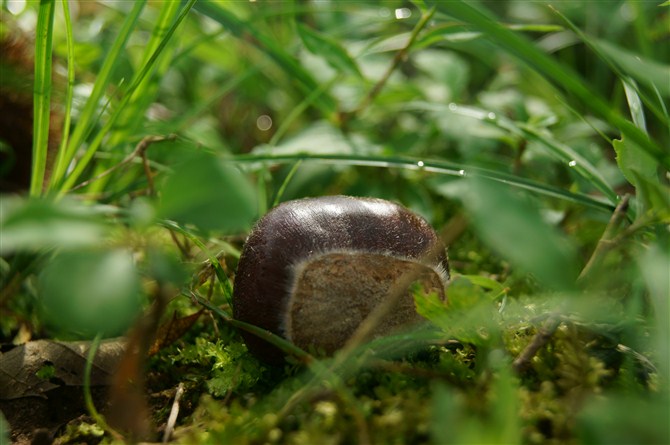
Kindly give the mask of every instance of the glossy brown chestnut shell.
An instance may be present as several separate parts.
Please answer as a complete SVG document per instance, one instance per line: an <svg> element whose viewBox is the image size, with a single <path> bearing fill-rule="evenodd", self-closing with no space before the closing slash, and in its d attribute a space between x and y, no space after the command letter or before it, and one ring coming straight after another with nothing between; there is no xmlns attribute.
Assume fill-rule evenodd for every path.
<svg viewBox="0 0 670 445"><path fill-rule="evenodd" d="M342 196L329 196L284 202L259 220L246 241L239 261L233 295L233 314L236 319L261 327L290 340L303 349L315 348L330 353L341 347L370 311L401 283L403 295L398 304L373 334L383 335L401 326L421 320L415 312L409 284L418 280L427 291L435 291L444 299L444 287L448 274L446 249L431 226L422 218L400 205L380 199ZM265 362L282 363L283 355L277 348L251 334L244 332L243 336L250 351ZM413 274L410 282L402 278L408 273Z"/></svg>

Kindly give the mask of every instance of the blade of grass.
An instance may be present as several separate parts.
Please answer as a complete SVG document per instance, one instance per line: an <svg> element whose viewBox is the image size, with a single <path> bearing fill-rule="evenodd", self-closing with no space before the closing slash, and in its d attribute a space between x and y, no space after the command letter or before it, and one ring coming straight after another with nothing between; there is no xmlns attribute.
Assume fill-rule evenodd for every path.
<svg viewBox="0 0 670 445"><path fill-rule="evenodd" d="M62 4L65 24L66 43L67 51L67 84L65 100L64 122L61 141L54 165L54 175L58 175L61 172L65 171L67 167L65 164L65 155L69 139L71 122L72 106L75 77L74 44L69 6L68 0L62 0ZM55 181L52 180L49 185L49 188Z"/></svg>
<svg viewBox="0 0 670 445"><path fill-rule="evenodd" d="M622 82L633 121L638 128L646 133L647 131L645 117L641 99L637 92L637 85L633 79L627 79L629 80L622 79Z"/></svg>
<svg viewBox="0 0 670 445"><path fill-rule="evenodd" d="M295 107L291 111L285 119L281 123L279 127L268 143L268 145L275 146L288 130L291 124L316 100L341 79L341 75L336 75L329 81L324 83L314 90L308 95Z"/></svg>
<svg viewBox="0 0 670 445"><path fill-rule="evenodd" d="M128 89L117 107L101 130L97 134L83 155L78 162L72 173L66 178L60 191L61 194L65 192L72 187L91 161L95 153L101 145L105 137L113 127L121 114L140 84L152 70L161 53L164 49L177 28L181 23L197 0L190 0L183 8L178 17L166 33L159 45L153 53L149 60L142 68L140 74L136 77L135 81Z"/></svg>
<svg viewBox="0 0 670 445"><path fill-rule="evenodd" d="M291 168L289 172L284 180L278 190L275 198L273 202L273 207L279 204L284 193L288 185L302 163L302 160L298 160Z"/></svg>
<svg viewBox="0 0 670 445"><path fill-rule="evenodd" d="M608 41L591 38L581 30L569 19L559 11L553 11L562 19L581 41L585 43L600 59L604 61L621 80L629 82L629 87L633 88L656 117L670 126L670 122L660 109L655 101L650 98L648 94L640 89L631 79L635 79L647 85L663 96L670 97L670 66L646 59L622 49ZM663 105L663 100L659 100L659 104Z"/></svg>
<svg viewBox="0 0 670 445"><path fill-rule="evenodd" d="M533 140L538 142L590 183L605 195L612 205L616 205L618 198L617 194L609 185L600 173L589 161L567 145L560 142L546 134L542 130L526 124L515 122L503 116L475 107L452 104L447 105L423 102L411 102L403 105L403 109L414 109L456 114L473 118L496 126L504 130L528 140Z"/></svg>
<svg viewBox="0 0 670 445"><path fill-rule="evenodd" d="M51 77L52 61L53 27L55 6L55 1L41 1L38 12L37 31L35 46L35 65L33 119L33 144L32 151L33 159L30 186L30 196L37 196L41 194L43 189L47 161L51 103L50 105L52 81Z"/></svg>
<svg viewBox="0 0 670 445"><path fill-rule="evenodd" d="M117 121L116 131L111 134L108 143L112 147L118 145L129 138L131 133L141 122L147 108L152 103L155 96L157 83L170 65L172 59L170 51L163 51L153 67L154 74L149 73L139 83L137 78L143 73L138 69L135 74L135 78L131 81L131 85L138 84L130 98L128 104L123 109ZM162 2L160 13L152 32L150 40L146 44L139 66L147 65L165 37L179 9L180 2Z"/></svg>
<svg viewBox="0 0 670 445"><path fill-rule="evenodd" d="M305 364L316 362L312 356L287 340L269 331L259 327L233 318L232 315L203 297L195 293L189 294L183 294L194 299L200 304L208 309L220 317L232 326L250 333L274 345L287 354L291 355L298 359Z"/></svg>
<svg viewBox="0 0 670 445"><path fill-rule="evenodd" d="M92 91L82 111L79 119L73 132L64 155L64 160L59 165L61 169L54 172L52 183L56 186L62 181L66 173L65 169L73 160L77 151L87 138L99 115L98 110L101 100L111 80L112 75L118 63L122 59L121 55L127 41L134 28L145 5L147 0L141 0L134 3L125 20L109 52L105 55L103 64L98 72Z"/></svg>
<svg viewBox="0 0 670 445"><path fill-rule="evenodd" d="M391 157L354 155L350 154L344 155L312 155L306 153L302 154L282 155L240 155L227 159L231 162L244 163L282 163L299 161L310 162L335 163L340 165L367 166L387 168L420 169L424 171L450 176L461 177L472 175L489 179L533 192L541 195L548 196L575 203L604 211L610 212L615 208L612 204L581 194L574 193L524 178L506 173L474 166L440 160L417 159L397 156Z"/></svg>
<svg viewBox="0 0 670 445"><path fill-rule="evenodd" d="M541 51L526 38L505 28L483 11L462 1L452 1L448 2L430 1L429 4L433 4L440 10L447 14L472 25L483 32L494 45L509 52L561 88L577 97L583 106L600 116L629 137L665 167L670 169L670 153L657 145L652 141L630 121L621 116L609 103L594 93L576 72Z"/></svg>

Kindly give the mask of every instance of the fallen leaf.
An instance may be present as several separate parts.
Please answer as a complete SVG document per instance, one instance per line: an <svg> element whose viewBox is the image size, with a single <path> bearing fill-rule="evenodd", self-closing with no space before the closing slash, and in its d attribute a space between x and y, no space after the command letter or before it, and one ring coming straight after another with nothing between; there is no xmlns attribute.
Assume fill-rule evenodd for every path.
<svg viewBox="0 0 670 445"><path fill-rule="evenodd" d="M0 355L0 399L9 400L24 397L45 397L47 391L63 386L82 386L84 372L91 341L79 341L69 342L46 340L35 340L16 347ZM103 341L100 346L93 361L91 375L91 386L109 385L111 377L115 372L125 348L125 339L116 338Z"/></svg>

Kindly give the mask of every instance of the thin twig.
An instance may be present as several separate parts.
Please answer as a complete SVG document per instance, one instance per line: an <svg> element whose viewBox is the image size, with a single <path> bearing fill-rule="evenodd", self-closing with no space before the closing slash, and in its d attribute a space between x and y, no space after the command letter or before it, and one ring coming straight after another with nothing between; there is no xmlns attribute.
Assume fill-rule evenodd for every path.
<svg viewBox="0 0 670 445"><path fill-rule="evenodd" d="M174 431L174 427L176 423L178 416L180 407L179 404L181 398L184 392L184 384L180 382L176 390L175 397L172 405L171 410L164 433L162 442L167 443L171 436Z"/></svg>
<svg viewBox="0 0 670 445"><path fill-rule="evenodd" d="M369 106L380 93L388 81L392 74L406 58L412 45L413 45L420 32L431 19L435 12L435 8L431 8L422 15L419 21L412 31L408 41L405 46L396 53L392 62L384 74L361 101L354 111L350 112L348 117L359 113Z"/></svg>
<svg viewBox="0 0 670 445"><path fill-rule="evenodd" d="M142 139L137 145L134 150L121 161L103 172L89 179L78 184L70 189L72 191L82 188L109 175L120 168L130 163L138 156L142 158L145 170L148 179L150 191L153 191L153 181L146 159L145 153L151 144L175 139L177 135L170 135L168 136L148 136Z"/></svg>
<svg viewBox="0 0 670 445"><path fill-rule="evenodd" d="M592 274L594 269L601 263L605 255L616 245L612 241L619 226L626 216L629 203L630 195L625 193L615 209L605 230L589 260L581 272L577 280L578 283L583 283L588 276Z"/></svg>
<svg viewBox="0 0 670 445"><path fill-rule="evenodd" d="M547 344L561 323L560 315L553 314L546 320L530 342L513 362L512 367L515 372L519 373L525 369L530 363L530 362L537 352Z"/></svg>

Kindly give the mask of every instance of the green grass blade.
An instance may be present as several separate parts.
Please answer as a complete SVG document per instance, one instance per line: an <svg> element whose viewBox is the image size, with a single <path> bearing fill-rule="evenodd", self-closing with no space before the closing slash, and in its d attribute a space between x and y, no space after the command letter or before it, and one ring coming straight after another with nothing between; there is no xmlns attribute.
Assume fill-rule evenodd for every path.
<svg viewBox="0 0 670 445"><path fill-rule="evenodd" d="M637 92L635 81L633 79L625 80L622 79L622 82L633 121L640 130L647 132L644 110L641 99Z"/></svg>
<svg viewBox="0 0 670 445"><path fill-rule="evenodd" d="M507 51L521 60L562 89L576 96L582 104L596 114L602 117L629 137L664 166L670 170L670 153L657 145L652 141L630 121L621 116L609 103L594 93L575 71L557 61L540 50L526 38L506 28L481 10L462 1L455 1L445 2L431 1L438 9L447 14L470 24L482 31L493 44Z"/></svg>
<svg viewBox="0 0 670 445"><path fill-rule="evenodd" d="M670 126L670 122L658 106L656 101L651 99L648 94L639 89L633 78L648 86L659 94L667 98L670 94L670 66L646 59L624 50L613 44L604 40L591 38L559 11L554 11L570 28L599 58L605 62L619 78L628 83L628 87L634 87L637 95L641 97L647 106L658 118ZM663 104L663 100L659 99L658 103Z"/></svg>
<svg viewBox="0 0 670 445"><path fill-rule="evenodd" d="M133 7L127 16L111 48L105 56L104 61L98 73L91 93L82 111L64 155L65 159L62 165L66 166L70 164L74 158L79 147L83 144L100 114L99 110L100 102L111 80L112 75L116 67L126 43L132 32L147 1L145 0L135 2ZM62 181L65 174L63 169L53 178L55 183ZM80 160L77 165L81 164Z"/></svg>
<svg viewBox="0 0 670 445"><path fill-rule="evenodd" d="M618 200L617 194L606 181L597 169L589 161L567 145L558 141L539 129L527 124L515 122L503 116L474 107L466 107L453 104L446 105L423 102L411 102L403 105L403 109L414 109L444 113L451 113L469 117L491 124L522 138L539 142L543 146L553 155L566 164L605 195L612 205L616 204Z"/></svg>
<svg viewBox="0 0 670 445"><path fill-rule="evenodd" d="M30 196L39 196L42 192L45 176L49 138L49 133L51 102L50 104L52 83L51 76L52 60L53 29L55 1L41 1L38 12L37 33L35 47L35 65L33 123L33 161L30 185Z"/></svg>
<svg viewBox="0 0 670 445"><path fill-rule="evenodd" d="M124 107L117 121L117 130L112 133L108 142L109 146L114 147L132 137L132 132L141 122L147 108L153 101L155 96L157 83L170 65L172 54L168 51L163 51L153 67L154 75L145 75L143 79L138 82L138 78L143 74L141 70L137 71L130 85L137 85L126 107ZM180 2L163 2L158 18L152 32L150 39L147 43L139 66L149 65L152 57L164 41L172 23L179 10Z"/></svg>
<svg viewBox="0 0 670 445"><path fill-rule="evenodd" d="M143 67L140 73L136 78L134 83L130 86L117 107L104 126L95 137L77 164L73 171L66 179L61 190L61 194L72 187L86 168L101 145L104 139L116 123L119 117L126 106L139 86L152 70L161 53L164 49L178 26L179 26L197 0L190 0L184 7L178 17L167 32L154 52L148 61Z"/></svg>
<svg viewBox="0 0 670 445"><path fill-rule="evenodd" d="M279 155L238 155L228 160L232 162L243 163L292 163L298 161L311 162L332 163L340 165L365 166L384 168L417 169L438 174L458 177L471 176L486 178L535 193L575 203L611 213L615 206L583 194L574 193L555 187L510 174L489 169L463 164L440 160L416 159L396 156L392 157L378 156L348 155L312 155L305 153L303 154Z"/></svg>
<svg viewBox="0 0 670 445"><path fill-rule="evenodd" d="M54 165L54 178L60 178L67 167L65 158L70 132L72 108L73 95L75 79L74 52L74 45L69 5L68 0L62 0L62 4L65 24L65 28L67 52L67 84L65 100L65 105L63 129L61 141L56 159ZM48 187L52 188L56 181L51 180Z"/></svg>

